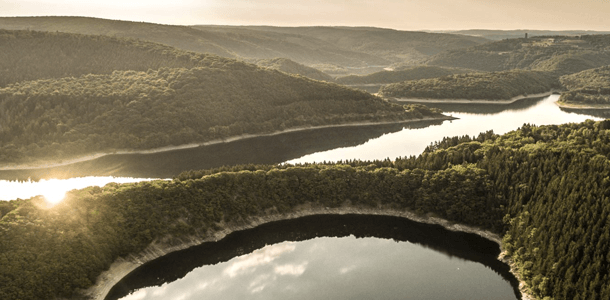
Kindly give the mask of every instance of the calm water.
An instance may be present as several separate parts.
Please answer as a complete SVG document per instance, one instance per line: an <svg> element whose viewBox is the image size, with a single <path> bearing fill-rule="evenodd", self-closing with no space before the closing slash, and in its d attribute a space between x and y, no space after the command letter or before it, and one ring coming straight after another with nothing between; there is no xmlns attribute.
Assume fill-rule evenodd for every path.
<svg viewBox="0 0 610 300"><path fill-rule="evenodd" d="M315 216L263 225L254 229L235 233L216 243L208 243L166 256L144 265L129 275L113 289L106 299L271 299L436 299L440 300L461 299L517 299L516 294L509 281L515 282L505 266L496 260L499 250L497 244L473 235L448 231L439 226L426 225L395 217L353 216Z"/></svg>
<svg viewBox="0 0 610 300"><path fill-rule="evenodd" d="M37 189L36 183L28 182L28 177L34 180L43 179L62 179L61 184L63 189L81 188L80 179L70 179L84 177L103 177L98 185L104 185L108 176L117 177L121 180L137 181L146 178L170 178L184 171L247 163L269 164L286 162L291 163L334 161L350 159L373 160L420 154L427 145L446 136L473 135L489 130L501 134L515 129L526 123L541 125L581 122L587 119L599 120L602 118L587 115L588 111L563 111L554 104L560 95L552 95L541 99L519 101L509 105L432 105L460 119L446 122L421 122L413 124L336 128L293 133L243 140L229 143L162 153L141 155L111 155L94 160L62 167L34 170L0 171L0 199L6 200L31 197L31 190ZM21 188L24 192L20 193L15 180L25 181L25 188Z"/></svg>

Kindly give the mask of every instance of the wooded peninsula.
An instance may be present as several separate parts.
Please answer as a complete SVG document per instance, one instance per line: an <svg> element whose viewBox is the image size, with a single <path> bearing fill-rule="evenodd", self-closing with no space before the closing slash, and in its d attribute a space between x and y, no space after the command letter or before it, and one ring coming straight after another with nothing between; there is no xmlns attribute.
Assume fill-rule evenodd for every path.
<svg viewBox="0 0 610 300"><path fill-rule="evenodd" d="M473 73L450 75L435 78L407 81L383 86L378 93L383 97L418 99L447 99L450 103L452 99L485 100L493 101L498 100L509 100L515 97L543 93L559 88L560 84L556 77L546 72L518 70L484 73Z"/></svg>
<svg viewBox="0 0 610 300"><path fill-rule="evenodd" d="M227 224L245 222L252 217L297 211L303 204L331 207L387 207L397 210L407 210L423 216L430 215L492 231L502 236L504 253L512 259L529 292L540 299L605 299L610 297L610 257L610 181L608 177L610 170L610 121L554 126L525 126L501 136L488 132L472 137L467 136L448 138L429 146L422 155L382 161L348 161L329 164L281 165L245 165L183 173L172 180L94 187L69 192L65 200L49 208L42 197L2 203L0 226L3 238L0 242L0 279L3 283L0 293L2 299L39 299L59 297L77 297L80 290L90 287L100 273L119 257L140 252L153 241L197 235L209 235Z"/></svg>

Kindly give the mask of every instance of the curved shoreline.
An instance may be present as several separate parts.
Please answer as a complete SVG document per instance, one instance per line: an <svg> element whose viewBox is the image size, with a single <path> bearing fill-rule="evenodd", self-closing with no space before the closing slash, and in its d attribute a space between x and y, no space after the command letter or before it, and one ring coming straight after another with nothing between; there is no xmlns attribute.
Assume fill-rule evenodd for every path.
<svg viewBox="0 0 610 300"><path fill-rule="evenodd" d="M569 109L573 109L594 110L610 110L610 104L600 104L596 105L586 104L572 104L558 101L554 103L561 108Z"/></svg>
<svg viewBox="0 0 610 300"><path fill-rule="evenodd" d="M407 102L430 103L460 104L500 104L502 105L511 104L517 101L526 99L546 97L558 92L558 90L552 90L548 92L529 95L521 95L513 97L507 100L500 100L478 99L444 99L422 98L405 98L383 97L386 99L392 100L398 102Z"/></svg>
<svg viewBox="0 0 610 300"><path fill-rule="evenodd" d="M392 209L385 207L372 208L366 207L355 207L347 205L337 208L315 206L309 203L295 208L292 212L283 214L273 213L265 215L249 217L238 224L234 222L220 224L221 229L213 232L204 233L180 239L171 236L155 241L140 253L130 255L124 258L119 258L113 262L109 269L98 276L95 284L87 290L77 292L74 299L78 299L83 296L88 299L103 300L113 286L119 282L122 278L143 264L170 253L181 250L207 242L215 242L234 232L253 228L266 223L277 221L294 219L307 216L318 215L343 215L348 214L392 216L405 218L416 222L433 225L439 225L448 230L476 234L484 238L497 243L502 251L497 259L509 265L510 271L519 281L519 288L522 300L535 299L528 294L524 284L511 261L503 256L501 237L491 232L473 227L452 222L441 218L421 216L409 211Z"/></svg>
<svg viewBox="0 0 610 300"><path fill-rule="evenodd" d="M193 143L174 146L168 146L144 150L120 150L111 152L97 153L91 154L68 160L63 162L34 165L26 164L4 166L0 167L0 171L30 170L39 169L59 167L68 165L97 159L105 156L112 155L139 154L149 154L173 151L178 150L188 149L218 144L253 138L279 135L281 134L302 131L322 129L326 128L343 127L372 126L376 125L403 124L423 121L450 120L456 119L455 117L446 116L436 118L426 117L419 119L415 119L399 121L371 122L357 122L341 124L304 127L297 127L269 133L253 134L245 134L221 139L217 139L200 143Z"/></svg>

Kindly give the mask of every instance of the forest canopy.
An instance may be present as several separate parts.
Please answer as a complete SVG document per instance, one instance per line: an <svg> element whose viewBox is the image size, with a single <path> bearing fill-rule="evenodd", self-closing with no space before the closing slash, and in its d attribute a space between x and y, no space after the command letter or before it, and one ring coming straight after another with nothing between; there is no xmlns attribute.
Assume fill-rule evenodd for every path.
<svg viewBox="0 0 610 300"><path fill-rule="evenodd" d="M208 67L214 64L227 64L230 60L207 54L202 54L184 51L165 45L132 39L93 35L74 34L57 32L17 31L0 29L0 83L0 87L4 87L9 84L24 81L69 77L76 77L89 74L109 74L116 70L125 70L144 71L166 67L179 68Z"/></svg>
<svg viewBox="0 0 610 300"><path fill-rule="evenodd" d="M0 261L3 267L0 271L0 299L35 299L78 296L80 289L91 286L99 274L119 257L142 251L150 243L170 237L174 240L195 235L204 237L229 224L268 214L293 212L302 204L326 207L352 206L373 208L382 207L411 211L421 215L435 215L448 220L493 231L503 236L503 248L514 261L526 288L538 299L608 299L610 295L610 193L610 121L587 121L580 124L533 126L526 124L521 128L501 136L488 132L475 136L450 137L429 146L422 155L382 161L348 161L329 164L279 165L243 165L184 173L172 180L94 187L69 192L65 200L50 209L40 197L12 203L0 220Z"/></svg>
<svg viewBox="0 0 610 300"><path fill-rule="evenodd" d="M568 90L562 94L559 100L560 103L571 105L610 105L610 65L603 67L587 70L574 74L563 76L560 78L562 85Z"/></svg>
<svg viewBox="0 0 610 300"><path fill-rule="evenodd" d="M508 100L515 97L548 92L555 88L559 88L559 83L556 77L546 72L515 70L508 71L485 73L473 73L443 76L438 78L416 80L412 80L383 86L380 90L380 95L384 97L407 98L454 99L485 100Z"/></svg>

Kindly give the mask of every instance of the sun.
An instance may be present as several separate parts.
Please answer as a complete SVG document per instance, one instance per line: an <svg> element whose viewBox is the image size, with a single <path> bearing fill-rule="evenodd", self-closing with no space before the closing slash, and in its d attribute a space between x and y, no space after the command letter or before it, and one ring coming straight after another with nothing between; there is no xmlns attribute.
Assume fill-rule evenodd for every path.
<svg viewBox="0 0 610 300"><path fill-rule="evenodd" d="M71 188L66 187L65 181L55 179L51 179L47 180L43 179L40 182L39 190L39 194L41 194L50 204L54 205L62 201L65 197L67 190Z"/></svg>

